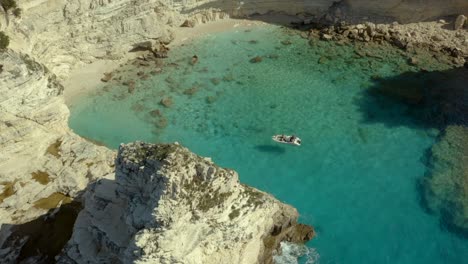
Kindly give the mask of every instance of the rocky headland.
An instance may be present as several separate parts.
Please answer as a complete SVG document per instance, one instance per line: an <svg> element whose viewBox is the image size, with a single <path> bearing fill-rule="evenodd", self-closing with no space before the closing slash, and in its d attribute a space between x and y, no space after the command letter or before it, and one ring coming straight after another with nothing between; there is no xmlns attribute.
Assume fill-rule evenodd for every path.
<svg viewBox="0 0 468 264"><path fill-rule="evenodd" d="M177 145L147 145L139 142L121 147L115 168L116 152L75 135L67 126L69 113L63 94L72 87L63 85L81 70L105 61L113 66L98 67L93 73L97 82L117 65L137 56L147 56L147 53L128 53L139 43L150 42L154 54L180 36L179 31L188 32L200 24L231 17L267 21L273 15L281 11L282 21L294 21L297 32L312 42L322 40L341 43L388 44L395 45L408 54L408 63L426 69L410 54L426 53L453 67L463 67L468 55L468 36L464 17L444 17L468 13L468 3L464 0L455 0L447 4L437 0L419 1L343 1L339 3L329 0L286 2L251 1L237 2L207 0L203 1L119 1L85 0L69 1L28 0L17 3L22 10L18 17L12 11L0 6L0 30L9 36L9 48L0 52L0 193L0 256L11 261L35 257L30 248L22 250L28 241L18 228L39 218L48 220L59 214L57 210L73 200L86 202L76 221L68 221L70 229L74 224L74 231L64 238L64 242L71 238L58 260L65 263L99 262L107 258L146 262L219 263L226 259L247 263L272 262L271 256L281 240L303 241L311 238L311 229L296 224L297 212L289 206L280 203L269 195L238 183L237 175L233 171L223 169ZM428 185L430 195L437 198L431 207L439 211L454 207L461 212L450 216L457 227L466 228L466 169L461 168L447 173L437 168ZM442 141L456 139L455 161L462 164L467 152L466 135L462 128L448 128ZM433 150L433 164L448 162L440 156L451 144L439 143ZM454 192L444 191L448 178L452 183ZM147 216L136 220L134 214ZM402 24L422 20L435 21ZM373 56L363 51L360 56ZM202 262L190 262L194 257ZM298 236L291 234L302 230Z"/></svg>
<svg viewBox="0 0 468 264"><path fill-rule="evenodd" d="M282 240L302 244L313 237L313 228L296 223L298 213L293 207L281 203L270 195L240 183L236 172L216 166L210 159L197 156L178 144L156 145L137 142L120 146L116 164L116 172L115 181L104 179L97 181L88 191L85 198L85 207L78 217L74 229L73 235L59 259L58 263L100 263L104 260L114 260L118 263L272 263L272 256Z"/></svg>

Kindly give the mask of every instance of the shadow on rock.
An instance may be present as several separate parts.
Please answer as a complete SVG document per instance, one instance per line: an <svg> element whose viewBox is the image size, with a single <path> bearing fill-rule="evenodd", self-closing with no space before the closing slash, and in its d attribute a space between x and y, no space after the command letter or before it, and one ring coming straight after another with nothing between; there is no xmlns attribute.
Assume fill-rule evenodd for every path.
<svg viewBox="0 0 468 264"><path fill-rule="evenodd" d="M257 150L261 152L276 154L284 154L286 149L280 146L268 145L258 145L254 147Z"/></svg>
<svg viewBox="0 0 468 264"><path fill-rule="evenodd" d="M0 251L1 263L55 263L55 256L59 254L64 246L70 238L72 234L74 224L79 212L82 208L81 203L74 201L72 202L50 210L45 214L31 221L19 225L4 224L1 226L0 235L7 235L6 240L2 243Z"/></svg>
<svg viewBox="0 0 468 264"><path fill-rule="evenodd" d="M404 126L420 128L435 128L442 129L449 125L468 125L468 68L457 68L453 70L429 72L407 72L397 76L389 78L376 79L372 85L357 102L363 115L363 122L368 123L382 123L388 126Z"/></svg>

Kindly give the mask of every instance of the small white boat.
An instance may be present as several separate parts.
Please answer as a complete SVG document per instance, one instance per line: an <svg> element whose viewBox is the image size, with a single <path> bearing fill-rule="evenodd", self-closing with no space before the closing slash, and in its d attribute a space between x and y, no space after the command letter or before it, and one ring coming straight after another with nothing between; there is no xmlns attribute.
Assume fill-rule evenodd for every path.
<svg viewBox="0 0 468 264"><path fill-rule="evenodd" d="M281 143L293 145L300 146L301 144L301 140L300 138L293 135L290 136L286 135L276 135L272 136L272 138L273 140L279 143Z"/></svg>

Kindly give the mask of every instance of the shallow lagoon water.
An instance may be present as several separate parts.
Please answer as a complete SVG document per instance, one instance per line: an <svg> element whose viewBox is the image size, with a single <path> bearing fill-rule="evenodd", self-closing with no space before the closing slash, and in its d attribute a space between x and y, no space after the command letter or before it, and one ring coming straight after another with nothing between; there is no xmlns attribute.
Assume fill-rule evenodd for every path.
<svg viewBox="0 0 468 264"><path fill-rule="evenodd" d="M315 41L310 46L308 41L275 26L266 26L247 30L239 29L207 36L173 50L162 72L144 81L137 81L136 88L132 95L124 85L111 84L96 93L76 101L71 109L70 126L76 133L115 148L121 143L137 140L152 142L180 142L199 155L211 157L217 164L237 170L241 181L273 194L280 200L293 205L301 214L301 221L314 226L318 235L306 245L320 255L317 263L462 263L468 259L468 241L442 228L438 217L427 213L421 205L417 182L426 172L424 161L427 149L435 142L435 133L421 125L407 114L407 106L370 97L366 91L373 88L372 78L392 77L414 69L406 64L406 58L393 48L366 48L372 56L360 56L364 50L358 47ZM273 143L271 136L278 133L295 134L302 138L302 147L294 147ZM420 58L430 71L445 68ZM172 105L166 108L160 104L161 98L171 98ZM190 65L190 59L195 53L199 58L198 64ZM255 64L249 61L256 56L261 56L262 61Z"/></svg>

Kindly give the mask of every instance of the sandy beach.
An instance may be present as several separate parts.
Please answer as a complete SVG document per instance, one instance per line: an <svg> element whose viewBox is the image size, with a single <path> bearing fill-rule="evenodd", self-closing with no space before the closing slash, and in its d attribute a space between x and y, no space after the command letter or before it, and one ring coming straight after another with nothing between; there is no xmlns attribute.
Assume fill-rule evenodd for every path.
<svg viewBox="0 0 468 264"><path fill-rule="evenodd" d="M106 72L112 72L126 62L142 54L138 52L133 53L127 53L121 60L99 60L81 67L77 68L71 72L69 77L64 83L64 95L65 101L68 106L71 106L76 99L92 91L102 83L101 79ZM255 21L243 19L229 19L231 18L209 22L205 24L199 24L192 28L184 27L175 28L174 33L175 37L168 47L173 48L188 43L195 38L236 28L246 27L245 28L268 24L261 21Z"/></svg>

